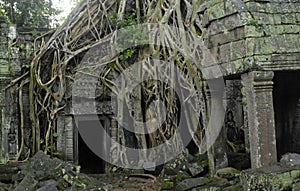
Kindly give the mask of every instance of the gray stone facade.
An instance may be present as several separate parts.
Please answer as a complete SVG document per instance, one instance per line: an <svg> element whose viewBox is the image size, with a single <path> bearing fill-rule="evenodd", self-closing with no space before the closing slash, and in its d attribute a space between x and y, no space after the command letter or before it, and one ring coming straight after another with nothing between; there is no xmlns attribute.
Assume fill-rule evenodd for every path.
<svg viewBox="0 0 300 191"><path fill-rule="evenodd" d="M18 101L16 96L15 96L14 92L7 92L2 90L9 85L11 80L12 80L18 76L20 71L20 66L18 50L10 45L17 38L16 27L13 25L8 25L3 18L0 18L0 34L1 38L0 47L1 51L0 56L0 85L1 91L0 96L1 104L0 102L1 122L0 120L1 128L1 137L0 135L1 143L1 155L6 159L13 159L17 153L18 149L18 134L19 118L19 114L16 105Z"/></svg>
<svg viewBox="0 0 300 191"><path fill-rule="evenodd" d="M22 92L12 90L16 87L18 79L22 79L21 71L26 68L28 69L33 56L33 47L35 36L34 38L35 33L45 32L45 30L36 31L36 29L30 28L17 28L16 25L10 24L3 18L1 16L0 21L0 74L0 111L1 115L0 126L1 124L0 133L1 133L0 140L1 147L0 156L1 160L15 160L17 154L20 146L20 113L22 112L26 116L23 120L24 124L24 156L29 151L31 140L30 136L31 132L31 126L29 116L29 102L28 83L22 84ZM20 111L19 103L23 101L22 110Z"/></svg>
<svg viewBox="0 0 300 191"><path fill-rule="evenodd" d="M202 24L204 34L203 38L205 43L216 59L215 65L221 69L223 76L217 76L226 80L226 95L223 100L227 107L223 108L224 103L219 103L219 109L226 110L226 117L223 129L214 146L210 148L209 155L213 172L228 165L226 142L229 138L228 133L230 128L236 131L244 131L244 144L250 149L252 167L256 168L277 163L278 153L285 152L284 148L279 148L278 143L282 143L281 137L287 138L281 133L281 128L286 127L300 135L300 96L291 97L297 101L289 103L296 115L289 114L286 118L277 117L276 112L280 113L284 107L279 107L281 97L274 99L274 92L281 91L281 87L277 88L277 83L286 79L281 79L280 71L286 72L293 71L295 76L300 76L300 42L299 38L300 28L300 2L285 0L279 1L235 0L207 0L203 5ZM112 107L107 101L96 102L96 113L92 109L93 100L86 99L76 103L84 111L80 113L73 113L71 102L64 110L60 112L56 122L57 138L57 150L61 153L61 157L67 161L79 162L79 137L76 125L75 118L81 118L88 120L90 115L98 115L104 121L106 129L113 139L120 140L124 135L118 135L118 124L112 117ZM8 86L10 82L20 74L21 65L29 56L33 46L28 43L25 53L18 48L10 46L17 37L17 30L13 25L9 25L2 19L0 25L0 88L3 89ZM12 93L7 91L1 91L0 98L0 112L1 116L0 129L1 157L13 160L18 150L19 143L18 138L19 119L18 102ZM115 148L110 148L110 160L115 160L117 154ZM282 121L291 118L291 125L284 125ZM293 152L299 144L290 143ZM86 84L82 84L82 91L90 87ZM300 142L295 135L292 142ZM215 90L209 90L209 94L213 94ZM27 123L28 130L31 124Z"/></svg>
<svg viewBox="0 0 300 191"><path fill-rule="evenodd" d="M202 24L206 33L204 37L206 44L216 58L216 64L221 68L224 79L233 80L241 80L243 87L236 87L241 93L241 102L237 101L234 103L229 99L234 95L228 95L228 110L232 110L239 126L242 125L245 133L245 144L250 146L252 168L270 165L277 162L276 135L281 137L279 130L284 127L278 122L280 117L274 118L274 107L280 104L280 99L273 100L273 83L273 76L278 77L278 71L294 71L296 76L300 76L300 43L299 39L300 25L300 1L263 1L249 0L237 1L213 0L211 1L206 1L204 11ZM227 89L233 86L227 83ZM239 120L244 118L243 125ZM289 118L295 117L294 121L298 121L294 115ZM282 78L277 81L283 81L286 80ZM284 145L280 139L277 139L280 143ZM294 103L296 107L297 102Z"/></svg>

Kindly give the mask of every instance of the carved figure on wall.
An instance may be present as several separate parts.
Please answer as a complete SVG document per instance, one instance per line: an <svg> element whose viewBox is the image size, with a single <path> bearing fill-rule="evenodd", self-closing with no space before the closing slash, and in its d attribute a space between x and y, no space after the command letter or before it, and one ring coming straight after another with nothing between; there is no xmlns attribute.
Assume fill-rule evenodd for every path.
<svg viewBox="0 0 300 191"><path fill-rule="evenodd" d="M228 111L227 111L226 115L226 119L225 124L227 135L227 139L232 142L236 142L238 138L238 128L236 126L236 122L234 120L234 116L232 111L230 110Z"/></svg>
<svg viewBox="0 0 300 191"><path fill-rule="evenodd" d="M8 152L10 156L14 155L17 153L16 142L17 144L16 138L16 134L14 133L9 133L8 136Z"/></svg>
<svg viewBox="0 0 300 191"><path fill-rule="evenodd" d="M225 125L227 138L227 143L230 148L233 152L237 152L237 149L235 145L244 143L244 133L242 129L238 128L234 119L234 115L232 111L230 110L229 109L226 113Z"/></svg>

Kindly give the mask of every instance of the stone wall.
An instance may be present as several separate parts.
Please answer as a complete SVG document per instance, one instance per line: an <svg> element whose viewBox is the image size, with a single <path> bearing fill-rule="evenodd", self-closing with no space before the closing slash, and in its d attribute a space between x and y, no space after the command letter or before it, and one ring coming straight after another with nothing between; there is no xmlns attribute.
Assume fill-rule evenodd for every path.
<svg viewBox="0 0 300 191"><path fill-rule="evenodd" d="M19 149L20 139L19 132L20 122L19 93L16 89L18 84L11 86L11 81L20 77L22 73L28 72L34 53L34 40L42 33L47 32L47 29L21 28L16 28L16 26L8 24L4 18L0 18L0 87L1 91L0 96L0 114L1 118L0 123L0 151L0 160L14 160ZM60 112L54 128L57 130L58 137L56 146L61 158L68 161L78 162L78 131L73 116L78 114L72 112L72 104L70 101L64 110ZM29 117L29 102L28 83L23 86L22 96L23 106L25 139L24 150L22 153L22 157L24 158L32 143L31 136L31 123ZM97 105L96 111L89 111L91 108L89 104L93 104L93 101L85 100L83 102L79 102L81 108L86 110L81 114L83 117L91 115L104 115L108 116L112 113L110 104L106 102L98 102ZM72 94L71 84L73 83L69 82L69 88L68 95ZM37 49L39 48L41 41L37 39ZM85 88L90 88L86 85L81 86ZM80 92L86 92L83 88ZM114 127L117 125L116 123L112 123ZM45 42L48 37L46 36ZM111 131L116 132L116 130Z"/></svg>
<svg viewBox="0 0 300 191"><path fill-rule="evenodd" d="M300 2L285 0L280 1L256 0L212 0L206 2L206 8L204 12L202 25L207 29L205 39L207 45L216 57L217 61L223 72L224 76L234 75L243 73L249 70L261 69L270 70L295 69L300 69L298 62L300 57L300 43L299 39L300 25Z"/></svg>
<svg viewBox="0 0 300 191"><path fill-rule="evenodd" d="M19 120L17 107L17 97L14 92L4 91L4 88L10 84L10 81L18 76L21 68L20 66L18 50L17 48L10 46L14 41L17 37L16 26L7 24L4 18L0 18L0 37L1 41L0 48L1 51L0 56L0 75L1 101L0 105L1 115L1 136L1 154L4 158L8 159L12 159L16 155L18 148L18 132Z"/></svg>
<svg viewBox="0 0 300 191"><path fill-rule="evenodd" d="M1 115L0 126L0 143L1 148L0 158L7 160L7 159L14 160L18 151L20 137L18 136L20 123L19 93L16 87L19 83L13 85L11 82L21 77L21 74L29 70L30 64L33 57L34 49L34 39L41 33L46 31L44 29L40 30L29 28L18 28L12 24L8 24L4 18L0 18L0 87L1 91L0 98L0 111ZM24 124L25 138L25 142L23 155L25 155L30 147L31 141L30 135L31 133L31 126L29 118L29 110L28 83L23 85L21 98L23 102ZM39 41L37 41L37 45L39 45Z"/></svg>
<svg viewBox="0 0 300 191"><path fill-rule="evenodd" d="M296 0L283 0L279 1L263 0L206 0L201 13L202 18L203 36L205 43L216 59L216 63L221 69L226 80L227 101L227 110L232 112L235 125L239 127L245 126L246 143L251 145L252 166L257 167L270 164L276 161L276 148L273 101L273 81L274 71L285 70L300 70L300 43L299 39L300 27L300 2ZM33 53L33 40L37 31L30 29L18 29L13 25L7 24L4 19L0 18L0 88L2 89L8 86L11 80L20 76L21 71L28 69ZM109 104L98 102L96 106L96 112L91 110L95 99L89 95L79 94L78 106L70 104L60 113L55 127L58 133L57 149L65 160L77 161L78 137L74 120L79 115L111 115L111 108ZM0 127L0 143L2 148L0 156L13 159L18 151L18 138L19 116L17 92L7 90L0 93L0 112L1 116ZM24 107L23 113L28 114L28 92L25 85L23 93ZM89 93L91 80L82 81L80 92ZM117 141L118 137L116 121L111 121L112 127L109 132ZM30 122L27 117L25 123L26 134L30 135ZM75 106L82 108L83 113L74 113L71 108ZM30 136L25 139L25 147L30 148ZM223 165L225 154L218 162ZM222 137L222 142L218 142L225 148L226 146ZM83 100L82 97L92 98ZM70 89L69 93L75 93ZM112 151L112 156L116 153Z"/></svg>
<svg viewBox="0 0 300 191"><path fill-rule="evenodd" d="M206 44L216 59L215 65L219 66L226 80L241 80L243 85L243 89L242 107L244 110L244 119L245 135L250 135L245 137L246 145L249 139L251 155L252 167L258 167L272 164L277 161L274 107L279 103L275 100L273 105L273 82L274 72L279 71L293 71L300 70L300 43L299 39L300 25L300 1L280 0L282 1L260 0L213 0L207 1L203 7L203 16L202 25L204 29L204 39ZM239 103L231 104L232 103L229 99L229 108L240 108Z"/></svg>

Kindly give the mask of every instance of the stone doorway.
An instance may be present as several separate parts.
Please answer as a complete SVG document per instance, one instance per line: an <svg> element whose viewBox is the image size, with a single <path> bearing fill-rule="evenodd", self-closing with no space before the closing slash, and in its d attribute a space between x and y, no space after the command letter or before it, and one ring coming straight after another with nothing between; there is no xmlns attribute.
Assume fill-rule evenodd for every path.
<svg viewBox="0 0 300 191"><path fill-rule="evenodd" d="M288 152L296 153L300 153L300 87L300 71L281 71L279 72L275 72L274 83L274 99L275 121L276 130L277 152L277 158L280 159L282 155Z"/></svg>
<svg viewBox="0 0 300 191"><path fill-rule="evenodd" d="M93 152L85 142L81 135L80 134L77 129L76 135L74 136L77 136L75 140L75 148L77 151L76 157L75 157L77 162L81 167L81 172L89 174L101 174L105 173L106 165L107 165L105 161L103 160ZM89 127L94 127L99 128L99 120L102 126L105 130L109 129L110 123L110 119L106 116L101 116L98 121L96 120L90 120L86 119L82 120L79 121L78 124L80 128ZM100 135L98 140L102 140L103 144L99 145L101 152L106 152L107 144L106 146L106 141L104 137L104 135Z"/></svg>

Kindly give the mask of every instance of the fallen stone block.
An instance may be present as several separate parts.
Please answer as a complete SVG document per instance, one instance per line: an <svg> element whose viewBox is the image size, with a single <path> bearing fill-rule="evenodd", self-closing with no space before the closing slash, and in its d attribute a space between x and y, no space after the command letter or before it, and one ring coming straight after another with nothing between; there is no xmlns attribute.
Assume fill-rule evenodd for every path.
<svg viewBox="0 0 300 191"><path fill-rule="evenodd" d="M199 163L195 162L196 163L189 164L188 168L189 170L189 171L193 177L194 177L200 174L204 171L204 169Z"/></svg>
<svg viewBox="0 0 300 191"><path fill-rule="evenodd" d="M220 178L225 178L229 180L231 180L235 178L239 177L240 173L240 171L236 169L229 167L221 169L220 169L216 172L217 176L222 177Z"/></svg>
<svg viewBox="0 0 300 191"><path fill-rule="evenodd" d="M38 182L38 181L35 180L32 176L28 175L25 176L25 177L16 188L14 191L32 191L36 190L35 188Z"/></svg>
<svg viewBox="0 0 300 191"><path fill-rule="evenodd" d="M177 185L175 190L178 191L183 191L192 189L198 187L205 185L208 182L204 179L206 178L201 177L200 178L196 178L186 179L182 181Z"/></svg>
<svg viewBox="0 0 300 191"><path fill-rule="evenodd" d="M280 161L282 164L292 166L296 166L298 165L299 167L300 163L300 154L294 153L288 153L284 155L283 155Z"/></svg>

